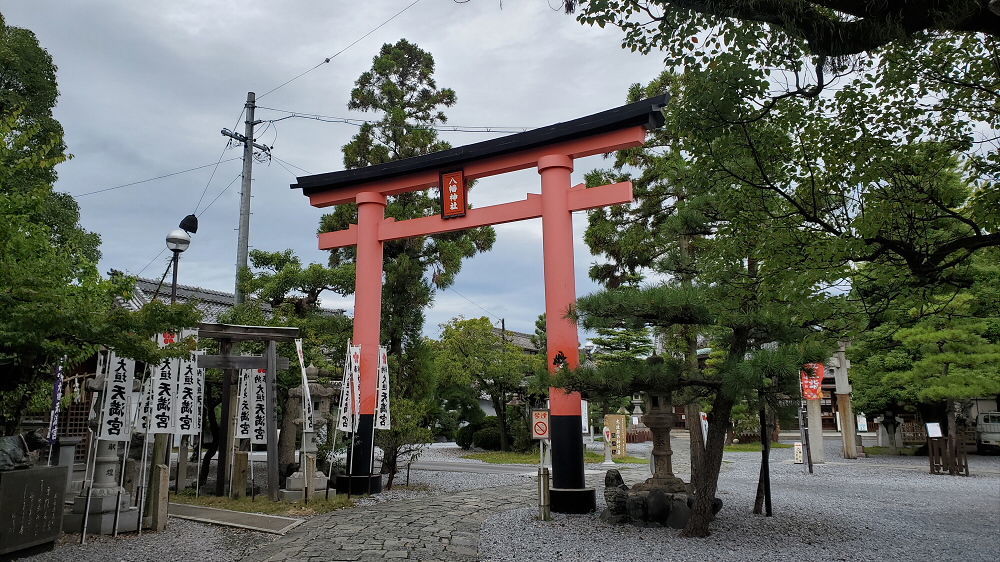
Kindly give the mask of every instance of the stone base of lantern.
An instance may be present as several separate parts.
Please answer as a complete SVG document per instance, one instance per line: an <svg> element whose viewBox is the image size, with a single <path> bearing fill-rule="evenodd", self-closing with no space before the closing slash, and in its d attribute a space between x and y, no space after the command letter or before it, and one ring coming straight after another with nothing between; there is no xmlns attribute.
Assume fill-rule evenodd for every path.
<svg viewBox="0 0 1000 562"><path fill-rule="evenodd" d="M614 524L623 524L627 523L643 527L668 527L680 529L686 527L694 502L694 495L687 489L687 485L678 479L684 489L679 490L675 482L671 481L666 489L656 487L652 478L630 489L625 483L617 470L609 470L606 475L604 492L607 507L600 516L603 521ZM717 497L713 502L713 515L722 509L722 502Z"/></svg>

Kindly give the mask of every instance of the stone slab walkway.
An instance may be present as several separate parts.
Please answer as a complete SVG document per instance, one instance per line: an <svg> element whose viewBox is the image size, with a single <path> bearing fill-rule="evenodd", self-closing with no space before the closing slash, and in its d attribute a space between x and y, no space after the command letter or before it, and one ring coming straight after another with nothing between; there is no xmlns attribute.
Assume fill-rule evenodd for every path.
<svg viewBox="0 0 1000 562"><path fill-rule="evenodd" d="M480 529L483 521L496 512L537 505L534 479L525 479L524 484L433 495L335 511L326 515L315 517L250 555L252 559L276 562L315 560L369 560L402 559L457 561L477 561Z"/></svg>
<svg viewBox="0 0 1000 562"><path fill-rule="evenodd" d="M169 517L185 519L218 525L236 527L257 531L282 535L304 522L303 519L271 515L244 512L171 502L169 508Z"/></svg>

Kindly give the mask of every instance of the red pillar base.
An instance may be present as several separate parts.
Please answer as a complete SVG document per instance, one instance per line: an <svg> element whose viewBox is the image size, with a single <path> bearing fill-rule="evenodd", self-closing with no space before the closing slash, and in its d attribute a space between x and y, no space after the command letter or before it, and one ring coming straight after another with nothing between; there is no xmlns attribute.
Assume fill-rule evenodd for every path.
<svg viewBox="0 0 1000 562"><path fill-rule="evenodd" d="M557 513L580 514L594 512L596 509L596 492L594 488L565 489L555 488L549 488L549 494L550 510Z"/></svg>

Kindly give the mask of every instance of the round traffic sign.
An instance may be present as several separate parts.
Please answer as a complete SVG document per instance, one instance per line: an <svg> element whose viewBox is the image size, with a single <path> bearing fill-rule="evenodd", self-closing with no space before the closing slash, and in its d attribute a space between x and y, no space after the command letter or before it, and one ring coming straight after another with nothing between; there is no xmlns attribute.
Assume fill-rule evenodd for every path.
<svg viewBox="0 0 1000 562"><path fill-rule="evenodd" d="M533 428L534 434L537 436L543 436L547 435L548 431L548 427L546 422L542 421L538 421L534 423Z"/></svg>

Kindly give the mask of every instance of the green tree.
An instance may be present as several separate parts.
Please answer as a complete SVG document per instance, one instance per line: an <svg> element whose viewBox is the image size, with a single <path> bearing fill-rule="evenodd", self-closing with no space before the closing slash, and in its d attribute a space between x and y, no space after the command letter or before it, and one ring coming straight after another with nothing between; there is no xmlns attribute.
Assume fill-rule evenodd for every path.
<svg viewBox="0 0 1000 562"><path fill-rule="evenodd" d="M965 1L930 5L899 2L693 2L667 1L580 2L582 23L618 26L624 33L623 46L644 52L662 49L668 67L685 67L686 96L674 102L690 105L679 124L689 133L687 158L693 165L711 167L729 176L737 188L769 192L786 201L816 247L810 252L811 266L862 261L890 255L913 273L919 283L938 283L982 248L1000 244L997 232L1000 158L993 146L1000 123L1000 74L996 65L1000 42L988 28L959 24L980 12L987 16L976 24L997 20L981 1ZM897 193L941 214L957 227L931 244L892 228L866 229L857 219L868 212L879 226L886 224L877 202L895 198ZM973 192L957 203L941 193L906 184L913 165L949 170L948 159L962 163L957 172ZM841 48L822 47L808 30L834 33L849 27L854 33L826 37L858 46L849 58ZM921 16L907 21L892 19L911 12ZM936 146L927 164L920 163L931 145ZM859 42L859 34L879 39L871 43ZM776 18L760 14L784 14Z"/></svg>
<svg viewBox="0 0 1000 562"><path fill-rule="evenodd" d="M455 92L448 88L439 88L434 78L434 60L431 54L404 39L392 44L385 44L373 61L371 69L359 77L351 94L348 108L380 114L377 122L365 124L343 149L344 163L347 168L370 166L447 149L451 145L439 139L434 126L447 121L443 109L456 103ZM496 236L492 227L484 227L464 231L385 242L383 249L382 339L389 351L392 387L425 390L432 396L435 379L428 368L422 338L425 308L431 303L436 289L445 288L453 283L464 259L491 248ZM402 221L440 213L438 200L430 190L389 196L385 215ZM345 229L357 220L357 204L338 205L332 213L323 216L319 231L324 232ZM331 250L329 265L335 269L355 262L356 248ZM416 402L426 410L416 418L429 426L438 403L436 399ZM383 471L395 469L399 447L391 446L385 452ZM397 413L394 405L392 414L394 422L417 410ZM400 443L388 433L385 438Z"/></svg>
<svg viewBox="0 0 1000 562"><path fill-rule="evenodd" d="M520 389L531 372L530 359L516 346L502 340L486 317L467 319L458 317L441 326L442 332L436 358L443 382L451 385L472 386L480 395L484 394L490 397L499 423L501 451L509 450L508 436L509 428L507 416L507 403L512 393Z"/></svg>
<svg viewBox="0 0 1000 562"><path fill-rule="evenodd" d="M688 119L687 95L701 96L684 80L665 74L646 86L632 85L627 98L632 101L668 90L674 95L666 114L668 127L652 135L645 146L616 153L613 168L589 175L588 184L633 180L635 203L593 213L586 237L594 252L603 254L607 263L591 269L591 275L610 288L578 300L577 307L585 328L651 328L665 335L666 355L579 370L559 377L571 388L625 394L641 391L669 405L675 397L706 402L709 409L709 433L703 454L692 456L692 480L695 490L695 505L685 533L694 536L707 535L723 450L736 405L754 403L795 381L801 364L810 358L822 360L830 345L814 341L817 328L833 319L829 298L821 289L823 283L842 272L796 268L795 250L804 236L790 204L776 194L741 188L730 175L689 160L689 147L697 147L697 132L685 127L699 124ZM696 350L700 337L716 356L707 369L698 369ZM669 278L666 282L640 287L643 277L654 271Z"/></svg>
<svg viewBox="0 0 1000 562"><path fill-rule="evenodd" d="M158 362L162 357L186 353L194 342L184 341L160 350L150 338L155 333L195 325L199 317L192 305L167 306L157 301L134 313L119 305L134 289L134 279L118 276L104 280L97 270L100 238L79 225L79 208L71 196L53 191L54 166L66 159L60 126L50 114L56 99L55 65L30 31L6 25L0 18L0 230L0 428L5 434L15 431L26 405L38 394L50 393L53 369L64 357L71 370L92 356L102 346L110 347L125 355L146 362Z"/></svg>
<svg viewBox="0 0 1000 562"><path fill-rule="evenodd" d="M434 63L432 55L404 39L394 44L385 44L373 61L372 68L359 77L351 94L349 109L374 112L381 114L377 122L365 124L343 149L345 168L370 166L447 149L451 145L440 140L434 126L447 121L442 109L456 103L455 91L438 87L433 77ZM460 269L462 260L491 248L496 236L492 228L484 227L464 231L385 242L384 249L385 281L383 287L382 333L390 354L400 357L406 346L420 341L425 307L431 303L435 289L451 285ZM387 217L402 220L434 215L440 212L438 200L429 190L390 196L385 213ZM339 205L321 220L320 232L344 229L358 220L356 204ZM353 263L356 249L331 250L330 267Z"/></svg>
<svg viewBox="0 0 1000 562"><path fill-rule="evenodd" d="M968 286L953 290L940 289L934 293L896 294L890 302L891 307L880 312L878 326L859 337L853 353L855 369L853 379L859 408L881 413L911 411L922 405L943 404L949 436L955 437L961 400L1000 394L1000 306L997 298L1000 293L998 254L995 248L974 257L967 271L969 278ZM864 286L871 290L871 282Z"/></svg>
<svg viewBox="0 0 1000 562"><path fill-rule="evenodd" d="M347 265L332 268L317 264L304 265L292 250L273 252L256 249L249 252L250 266L240 273L240 286L247 298L245 302L224 314L219 321L237 324L298 327L300 331L306 364L313 364L320 369L321 378L337 380L342 372L347 343L351 335L352 321L341 312L320 308L320 301L324 293L347 294L353 290L353 266ZM293 343L281 343L278 349L279 354L292 360L289 369L279 372L276 377L277 403L280 409L279 426L281 430L278 445L280 470L284 475L295 461L294 453L300 433L294 423L300 411L296 405L288 412L290 389L301 386L301 376ZM247 344L244 351L263 352L263 347L259 344ZM327 442L332 445L332 431L327 431Z"/></svg>

